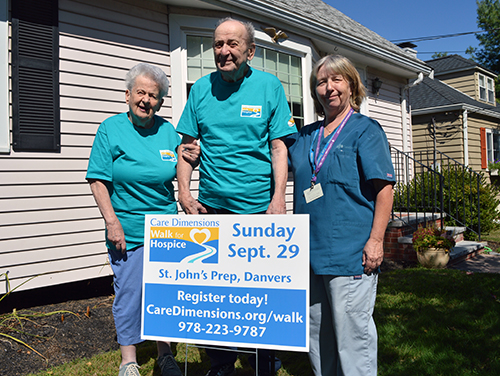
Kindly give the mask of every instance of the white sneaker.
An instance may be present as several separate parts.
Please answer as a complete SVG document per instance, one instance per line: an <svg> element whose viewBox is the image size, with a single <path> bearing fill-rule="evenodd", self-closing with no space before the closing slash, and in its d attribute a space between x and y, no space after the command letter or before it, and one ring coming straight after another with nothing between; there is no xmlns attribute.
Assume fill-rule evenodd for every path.
<svg viewBox="0 0 500 376"><path fill-rule="evenodd" d="M140 376L139 369L139 365L135 362L131 362L120 366L120 367L118 376Z"/></svg>

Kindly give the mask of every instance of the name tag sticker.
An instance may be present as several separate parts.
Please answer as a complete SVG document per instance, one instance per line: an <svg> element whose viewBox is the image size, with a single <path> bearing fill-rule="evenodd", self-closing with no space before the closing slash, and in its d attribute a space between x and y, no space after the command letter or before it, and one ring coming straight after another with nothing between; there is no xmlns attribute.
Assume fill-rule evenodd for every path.
<svg viewBox="0 0 500 376"><path fill-rule="evenodd" d="M242 105L241 107L241 111L240 115L241 117L254 118L261 118L262 112L262 106Z"/></svg>
<svg viewBox="0 0 500 376"><path fill-rule="evenodd" d="M323 196L323 193L320 182L319 184L316 184L312 187L305 190L304 191L304 196L307 204Z"/></svg>

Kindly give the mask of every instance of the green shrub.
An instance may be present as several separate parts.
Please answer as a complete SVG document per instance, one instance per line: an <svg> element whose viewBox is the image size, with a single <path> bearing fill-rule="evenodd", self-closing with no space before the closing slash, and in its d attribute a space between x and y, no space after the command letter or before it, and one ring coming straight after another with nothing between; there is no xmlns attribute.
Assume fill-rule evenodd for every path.
<svg viewBox="0 0 500 376"><path fill-rule="evenodd" d="M421 212L440 212L441 204L441 195L439 187L443 185L442 193L443 211L447 214L445 218L445 224L449 226L466 226L468 230L465 236L469 239L476 239L479 231L479 219L477 207L477 195L479 182L480 234L487 234L500 227L497 222L500 218L500 213L497 209L500 201L497 197L499 193L498 188L488 183L483 173L477 174L461 167L450 166L441 168L440 173L429 171L417 174L413 180L407 184L398 183L395 187L394 209L398 211Z"/></svg>

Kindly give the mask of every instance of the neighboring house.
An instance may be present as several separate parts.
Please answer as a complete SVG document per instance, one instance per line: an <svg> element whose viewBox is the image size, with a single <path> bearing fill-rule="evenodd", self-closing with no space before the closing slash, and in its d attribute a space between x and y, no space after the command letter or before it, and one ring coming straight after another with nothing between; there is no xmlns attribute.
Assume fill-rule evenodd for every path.
<svg viewBox="0 0 500 376"><path fill-rule="evenodd" d="M496 105L494 81L496 77L495 73L470 60L457 55L453 55L425 62L434 69L434 79L427 77L418 85L410 89L410 99L412 110L413 134L413 143L414 151L432 150L436 148L459 162L470 167L475 171L486 170L489 161L500 159L500 107Z"/></svg>
<svg viewBox="0 0 500 376"><path fill-rule="evenodd" d="M124 76L128 69L139 62L147 62L160 66L170 78L171 89L159 114L176 124L182 112L190 85L198 78L214 69L211 47L211 36L217 20L228 15L255 24L258 49L252 65L278 75L284 86L296 121L300 126L316 120L309 90L309 77L314 61L325 54L336 53L349 57L357 67L368 89L369 97L360 111L380 121L392 145L402 150L411 151L411 121L407 101L407 84L419 75L428 75L431 69L414 55L396 46L319 0L150 0L0 0L0 107L0 216L0 294L8 290L3 273L7 273L13 287L37 275L20 289L29 289L110 275L104 240L104 225L85 178L88 158L95 133L100 123L109 116L127 110L124 100ZM285 32L288 38L275 41L262 29L271 27ZM372 94L372 84L376 78L383 83L379 93ZM292 205L289 197L288 210Z"/></svg>

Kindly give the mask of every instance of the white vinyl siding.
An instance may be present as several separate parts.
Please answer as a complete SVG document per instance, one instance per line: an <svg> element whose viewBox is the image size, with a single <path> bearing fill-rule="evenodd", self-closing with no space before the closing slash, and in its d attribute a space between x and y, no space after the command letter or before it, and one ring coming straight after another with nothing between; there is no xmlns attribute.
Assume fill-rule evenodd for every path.
<svg viewBox="0 0 500 376"><path fill-rule="evenodd" d="M407 116L408 124L408 134L403 136L401 98L401 89L403 84L392 79L389 76L380 77L383 83L378 96L371 93L371 85L367 89L368 101L368 116L378 121L384 130L391 145L399 150L403 151L403 138L407 139L408 145L410 145L411 134L410 115ZM370 82L377 76L369 75L368 82Z"/></svg>
<svg viewBox="0 0 500 376"><path fill-rule="evenodd" d="M124 74L134 65L140 62L148 62L159 66L169 75L170 69L167 5L145 1L135 5L133 1L95 0L78 1L59 0L60 50L61 154L29 153L14 153L0 156L0 274L8 272L12 288L34 276L37 276L20 289L27 289L111 275L104 239L104 223L96 206L85 178L88 158L95 133L100 123L109 116L127 110L124 98ZM159 114L167 118L171 117L171 100L169 95ZM6 284L0 280L0 294L6 291Z"/></svg>

